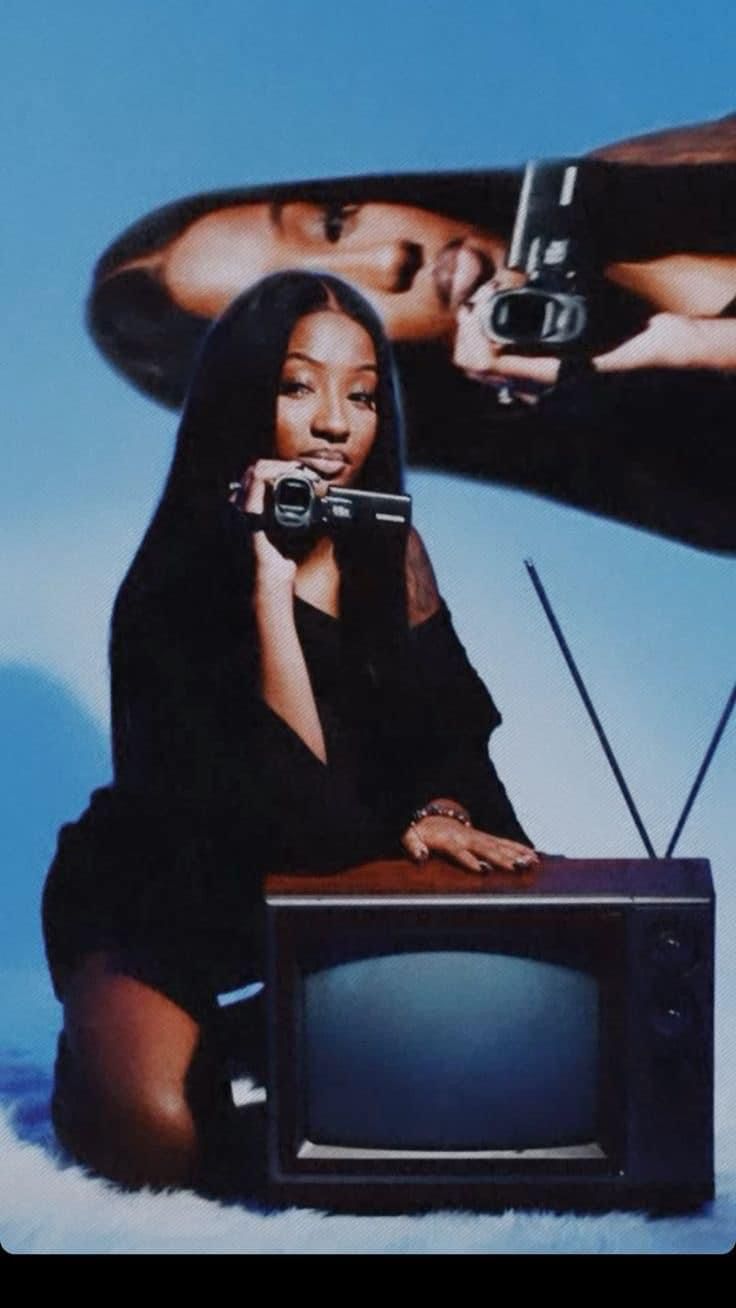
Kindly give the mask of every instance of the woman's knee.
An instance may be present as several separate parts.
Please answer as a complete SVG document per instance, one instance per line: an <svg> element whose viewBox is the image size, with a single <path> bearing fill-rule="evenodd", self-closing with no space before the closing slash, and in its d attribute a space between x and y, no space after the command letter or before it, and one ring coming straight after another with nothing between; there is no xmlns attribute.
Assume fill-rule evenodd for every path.
<svg viewBox="0 0 736 1308"><path fill-rule="evenodd" d="M138 980L113 972L104 956L94 956L76 974L65 997L65 1027L58 1058L53 1117L61 1140L82 1161L114 1179L135 1185L189 1184L196 1170L199 1146L196 1109L207 1111L206 1099L215 1078L203 1069L202 1031L192 1017L163 995Z"/></svg>
<svg viewBox="0 0 736 1308"><path fill-rule="evenodd" d="M112 1180L134 1186L188 1185L195 1174L199 1149L197 1132L191 1111L183 1096L172 1094L169 1088L141 1083L134 1095L122 1095L113 1087L90 1086L83 1071L61 1076L57 1074L52 1109L54 1125L60 1141L77 1161Z"/></svg>

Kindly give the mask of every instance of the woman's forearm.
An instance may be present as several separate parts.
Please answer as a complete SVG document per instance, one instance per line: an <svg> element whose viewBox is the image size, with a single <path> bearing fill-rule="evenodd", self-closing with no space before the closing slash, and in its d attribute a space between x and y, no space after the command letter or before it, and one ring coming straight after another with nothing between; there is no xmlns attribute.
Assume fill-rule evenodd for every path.
<svg viewBox="0 0 736 1308"><path fill-rule="evenodd" d="M736 255L704 255L678 253L647 261L611 264L606 269L606 276L612 281L648 301L653 311L660 310L696 317L718 315L736 294Z"/></svg>
<svg viewBox="0 0 736 1308"><path fill-rule="evenodd" d="M260 684L263 701L295 732L322 763L326 763L326 748L310 678L295 625L293 587L288 583L270 584L256 581L253 600L260 650Z"/></svg>
<svg viewBox="0 0 736 1308"><path fill-rule="evenodd" d="M596 368L601 372L628 371L639 368L706 369L728 372L736 371L736 319L722 318L694 318L672 313L661 313L653 316L643 332L595 359Z"/></svg>

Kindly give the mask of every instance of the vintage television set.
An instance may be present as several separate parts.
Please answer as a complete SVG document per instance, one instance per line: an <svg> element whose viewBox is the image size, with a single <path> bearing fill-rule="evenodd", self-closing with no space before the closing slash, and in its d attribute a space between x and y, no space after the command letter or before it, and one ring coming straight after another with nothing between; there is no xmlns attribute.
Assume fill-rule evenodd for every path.
<svg viewBox="0 0 736 1308"><path fill-rule="evenodd" d="M330 877L271 876L266 885L269 955L266 991L269 1029L269 1170L275 1194L286 1201L354 1208L406 1209L437 1204L492 1208L510 1205L682 1209L698 1205L713 1195L713 960L714 896L708 862L686 859L625 861L545 858L538 872L477 878L435 859L421 867L402 861L370 864Z"/></svg>

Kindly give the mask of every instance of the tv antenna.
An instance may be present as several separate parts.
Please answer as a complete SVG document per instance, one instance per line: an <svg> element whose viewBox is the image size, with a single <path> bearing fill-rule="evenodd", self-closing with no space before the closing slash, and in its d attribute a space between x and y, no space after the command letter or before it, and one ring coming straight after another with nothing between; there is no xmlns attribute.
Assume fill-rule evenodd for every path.
<svg viewBox="0 0 736 1308"><path fill-rule="evenodd" d="M666 851L665 857L669 858L672 854L716 750L736 701L736 683L735 683L717 725L681 814Z"/></svg>
<svg viewBox="0 0 736 1308"><path fill-rule="evenodd" d="M656 858L656 854L645 827L585 685L534 565L528 558L525 563L528 573L584 704L631 815L650 858ZM724 708L666 850L665 858L671 857L711 763L736 701L736 687L735 683Z"/></svg>

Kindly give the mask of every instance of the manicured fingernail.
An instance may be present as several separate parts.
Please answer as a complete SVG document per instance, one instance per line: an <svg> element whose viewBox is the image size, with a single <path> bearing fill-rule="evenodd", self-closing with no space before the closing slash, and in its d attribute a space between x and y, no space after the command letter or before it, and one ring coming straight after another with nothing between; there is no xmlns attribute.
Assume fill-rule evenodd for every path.
<svg viewBox="0 0 736 1308"><path fill-rule="evenodd" d="M491 865L484 861L480 861L479 866L479 870L484 874L489 874L493 871Z"/></svg>

